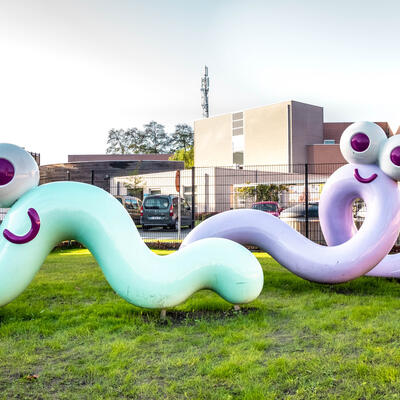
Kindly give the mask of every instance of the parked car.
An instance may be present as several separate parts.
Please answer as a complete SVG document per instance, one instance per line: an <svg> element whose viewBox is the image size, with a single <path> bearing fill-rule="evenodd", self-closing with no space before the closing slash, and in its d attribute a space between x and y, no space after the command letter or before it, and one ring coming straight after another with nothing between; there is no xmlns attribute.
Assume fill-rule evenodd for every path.
<svg viewBox="0 0 400 400"><path fill-rule="evenodd" d="M282 211L280 215L281 218L305 218L306 215L306 211L305 204L302 203L288 208ZM310 202L308 205L308 217L311 218L318 218L318 203L314 202Z"/></svg>
<svg viewBox="0 0 400 400"><path fill-rule="evenodd" d="M174 195L149 195L144 198L143 204L141 210L141 217L140 219L143 230L150 227L161 227L165 228L178 229L178 197ZM181 198L181 226L191 226L192 218L191 208L185 199Z"/></svg>
<svg viewBox="0 0 400 400"><path fill-rule="evenodd" d="M266 212L271 214L277 217L279 217L280 214L282 210L279 206L278 202L272 201L263 201L259 202L253 203L252 208L258 210Z"/></svg>
<svg viewBox="0 0 400 400"><path fill-rule="evenodd" d="M280 219L305 236L306 232L306 212L305 204L303 203L288 208L282 211L280 215ZM319 221L318 208L318 203L311 202L308 206L308 225L309 239L320 244L325 244L325 242Z"/></svg>
<svg viewBox="0 0 400 400"><path fill-rule="evenodd" d="M136 225L140 225L140 219L141 215L140 211L142 206L142 200L136 197L130 196L117 195L116 198L122 204L129 214Z"/></svg>

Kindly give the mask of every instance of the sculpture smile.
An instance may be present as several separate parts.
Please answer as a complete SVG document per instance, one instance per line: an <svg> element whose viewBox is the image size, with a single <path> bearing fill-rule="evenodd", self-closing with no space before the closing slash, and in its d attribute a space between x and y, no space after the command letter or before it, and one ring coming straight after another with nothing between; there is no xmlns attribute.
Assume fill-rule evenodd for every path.
<svg viewBox="0 0 400 400"><path fill-rule="evenodd" d="M34 208L29 208L28 215L31 221L31 228L28 233L22 236L15 235L6 228L3 232L3 236L9 241L16 244L24 244L29 242L34 239L37 235L39 231L40 227L40 220L39 216L37 212Z"/></svg>
<svg viewBox="0 0 400 400"><path fill-rule="evenodd" d="M354 172L354 176L359 182L364 183L369 183L376 179L378 175L375 173L370 176L371 177L365 178L361 177L357 168L356 168Z"/></svg>

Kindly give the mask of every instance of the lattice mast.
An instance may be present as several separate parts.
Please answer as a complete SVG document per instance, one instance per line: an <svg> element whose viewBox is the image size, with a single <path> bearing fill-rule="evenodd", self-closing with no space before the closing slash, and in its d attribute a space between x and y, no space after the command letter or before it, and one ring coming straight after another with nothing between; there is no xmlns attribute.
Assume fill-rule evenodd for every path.
<svg viewBox="0 0 400 400"><path fill-rule="evenodd" d="M209 115L209 104L208 99L209 85L208 68L209 67L205 66L204 76L201 79L202 104L201 104L203 111L203 117L208 119Z"/></svg>

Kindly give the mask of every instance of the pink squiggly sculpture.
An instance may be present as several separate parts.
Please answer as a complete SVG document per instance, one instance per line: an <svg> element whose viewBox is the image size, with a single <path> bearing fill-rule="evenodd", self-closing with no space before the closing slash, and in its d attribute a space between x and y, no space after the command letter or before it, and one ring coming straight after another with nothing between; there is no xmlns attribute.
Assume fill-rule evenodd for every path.
<svg viewBox="0 0 400 400"><path fill-rule="evenodd" d="M379 137L375 137L373 133L381 129L375 124L364 122L351 125L345 130L341 138L340 146L342 154L349 163L356 162L373 163L377 163L383 173L395 180L400 181L400 135L389 138L381 141ZM319 207L319 212L321 228L328 246L334 246L342 244L352 238L357 232L352 215L352 204L355 198L351 196L344 196L347 191L343 193L330 193L324 190L321 199ZM379 264L366 274L368 276L400 278L400 254L394 254L392 255L387 255ZM366 130L367 136L373 136L372 142L380 143L379 145L378 156L367 151L352 151L354 132ZM366 203L368 211L366 222L370 217L370 213L374 212L371 208L370 202L362 196L357 196L363 199ZM383 203L379 212L384 213L387 211ZM365 137L360 139L366 142ZM354 146L360 145L361 141ZM360 178L356 177L360 182Z"/></svg>
<svg viewBox="0 0 400 400"><path fill-rule="evenodd" d="M207 219L192 231L183 242L183 247L202 238L211 237L220 237L230 239L242 244L251 244L256 245L266 251L282 265L295 274L305 279L322 283L339 283L354 279L371 271L368 275L381 276L400 276L400 256L387 256L398 236L400 228L400 194L397 183L400 178L400 136L395 136L388 139L382 129L377 125L370 122L360 122L351 125L344 132L341 138L340 147L343 155L349 163L335 171L327 181L321 196L319 211L321 225L328 247L315 244L294 230L279 219L261 211L247 209L228 211ZM352 204L356 198L362 198L367 204L368 214L359 232L355 227L352 215Z"/></svg>

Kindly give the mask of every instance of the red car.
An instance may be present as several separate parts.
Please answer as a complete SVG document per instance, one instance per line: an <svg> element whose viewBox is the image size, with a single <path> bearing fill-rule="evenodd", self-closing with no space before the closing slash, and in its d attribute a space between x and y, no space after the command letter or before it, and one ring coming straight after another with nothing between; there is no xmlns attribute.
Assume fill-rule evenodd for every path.
<svg viewBox="0 0 400 400"><path fill-rule="evenodd" d="M280 214L282 210L279 206L278 202L272 201L263 201L259 202L253 203L252 208L253 209L264 211L273 215L277 217L279 217Z"/></svg>

